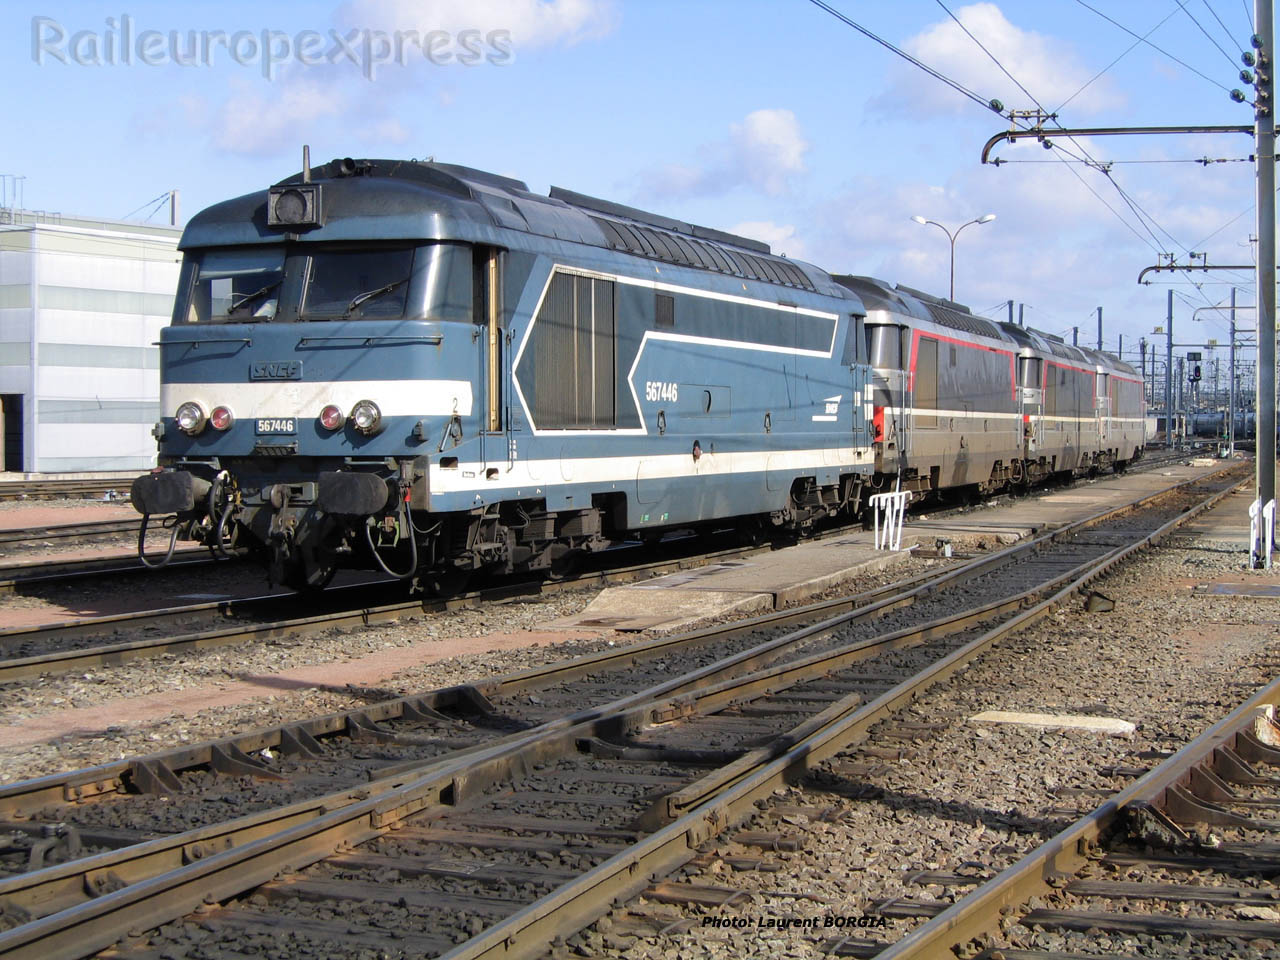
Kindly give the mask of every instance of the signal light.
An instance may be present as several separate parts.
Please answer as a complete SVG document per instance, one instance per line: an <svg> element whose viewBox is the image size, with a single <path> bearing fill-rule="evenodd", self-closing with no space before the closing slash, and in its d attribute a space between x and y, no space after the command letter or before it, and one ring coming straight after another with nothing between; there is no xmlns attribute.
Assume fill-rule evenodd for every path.
<svg viewBox="0 0 1280 960"><path fill-rule="evenodd" d="M206 418L203 410L198 403L188 401L180 405L175 416L175 421L180 430L192 436L199 434L205 426Z"/></svg>
<svg viewBox="0 0 1280 960"><path fill-rule="evenodd" d="M234 422L234 416L231 410L225 406L218 406L212 410L209 420L210 424L215 430L224 431L230 428Z"/></svg>
<svg viewBox="0 0 1280 960"><path fill-rule="evenodd" d="M377 404L371 400L362 400L354 404L351 413L350 418L356 430L365 435L373 435L381 429L381 411Z"/></svg>
<svg viewBox="0 0 1280 960"><path fill-rule="evenodd" d="M319 416L320 421L322 426L331 431L339 429L342 425L345 419L341 410L337 405L329 404L323 408Z"/></svg>

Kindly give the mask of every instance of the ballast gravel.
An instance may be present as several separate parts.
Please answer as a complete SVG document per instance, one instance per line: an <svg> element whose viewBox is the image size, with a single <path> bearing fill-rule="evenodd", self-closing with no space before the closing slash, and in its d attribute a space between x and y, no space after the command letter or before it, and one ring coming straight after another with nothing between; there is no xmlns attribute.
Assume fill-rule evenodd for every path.
<svg viewBox="0 0 1280 960"><path fill-rule="evenodd" d="M599 592L587 589L512 601L353 630L335 630L315 635L267 640L136 661L83 674L46 676L4 689L0 701L0 724L17 724L67 708L91 707L125 698L231 684L244 677L270 677L290 668L345 662L391 648L446 646L448 642L541 629L545 623L580 612ZM455 684L472 682L651 638L649 633L595 635L566 631L563 640L542 646L461 654L399 671L373 688L308 686L186 716L176 715L142 728L124 718L102 735L75 734L29 747L0 749L0 784L154 752L169 747L237 734L260 727L361 707L370 703ZM889 570L861 575L846 584L845 593L870 589L938 567L938 561L912 559ZM707 618L705 626L734 618Z"/></svg>
<svg viewBox="0 0 1280 960"><path fill-rule="evenodd" d="M743 897L724 908L684 907L686 921L660 936L645 929L669 924L671 907L637 901L568 942L570 955L692 960L732 957L824 957L838 939L895 941L920 921L878 918L875 907L895 898L955 902L972 884L928 885L912 880L922 872L989 875L1007 867L1132 781L1114 768L1151 768L1273 678L1280 663L1280 619L1267 600L1192 594L1191 583L1219 579L1275 583L1274 575L1241 569L1240 557L1221 544L1181 541L1183 548L1156 551L1096 583L1093 588L1118 602L1110 613L1087 613L1081 598L998 648L882 726L883 730L903 721L946 721L946 730L907 741L871 738L869 745L902 747L898 760L854 750L814 771L804 783L780 792L742 830L796 839L798 852L776 852L727 840L718 844L707 865L682 872L688 882L743 891ZM1275 944L1213 941L1192 950L1181 938L1063 934L1014 928L1013 947L1159 957L1280 958ZM1067 729L971 723L969 718L985 709L1115 717L1138 724L1131 738ZM734 870L731 858L764 860L760 870ZM1126 911L1146 912L1140 901L1129 901Z"/></svg>

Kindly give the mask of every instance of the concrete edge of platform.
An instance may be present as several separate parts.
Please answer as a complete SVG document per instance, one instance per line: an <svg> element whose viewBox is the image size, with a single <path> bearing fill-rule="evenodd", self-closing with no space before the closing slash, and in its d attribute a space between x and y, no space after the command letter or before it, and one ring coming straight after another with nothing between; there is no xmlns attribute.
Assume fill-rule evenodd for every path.
<svg viewBox="0 0 1280 960"><path fill-rule="evenodd" d="M810 600L863 574L879 572L906 561L920 545L916 542L905 542L901 550L894 552L884 552L861 562L855 566L778 589L773 593L774 609L780 609Z"/></svg>

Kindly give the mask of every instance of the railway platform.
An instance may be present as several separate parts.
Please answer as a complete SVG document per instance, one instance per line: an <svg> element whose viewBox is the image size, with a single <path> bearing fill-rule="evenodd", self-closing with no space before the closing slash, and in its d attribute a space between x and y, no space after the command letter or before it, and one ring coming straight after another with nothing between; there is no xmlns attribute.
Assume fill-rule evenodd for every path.
<svg viewBox="0 0 1280 960"><path fill-rule="evenodd" d="M900 552L876 551L871 531L854 531L831 540L804 543L793 548L661 577L644 583L608 588L580 613L548 624L548 629L676 632L718 617L756 614L803 602L859 576L903 560L912 552L933 551L941 540L958 553L993 551L1139 497L1153 494L1187 480L1218 473L1232 462L1206 458L1149 470L1104 478L1034 497L982 505L960 514L952 511L907 515ZM1248 549L1248 492L1236 494L1194 524L1195 533L1240 549L1243 563Z"/></svg>

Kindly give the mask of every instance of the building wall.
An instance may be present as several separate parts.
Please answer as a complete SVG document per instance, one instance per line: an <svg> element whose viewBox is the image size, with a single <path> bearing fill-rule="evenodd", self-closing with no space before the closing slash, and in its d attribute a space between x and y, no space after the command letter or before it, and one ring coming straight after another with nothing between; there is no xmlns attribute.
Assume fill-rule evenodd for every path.
<svg viewBox="0 0 1280 960"><path fill-rule="evenodd" d="M150 432L158 417L158 349L154 344L171 313L180 260L176 247L180 231L174 228L62 218L56 223L23 224L19 214L15 225L0 228L0 394L23 395L23 465L5 464L6 469L33 472L65 472L147 469L155 464L155 442Z"/></svg>

